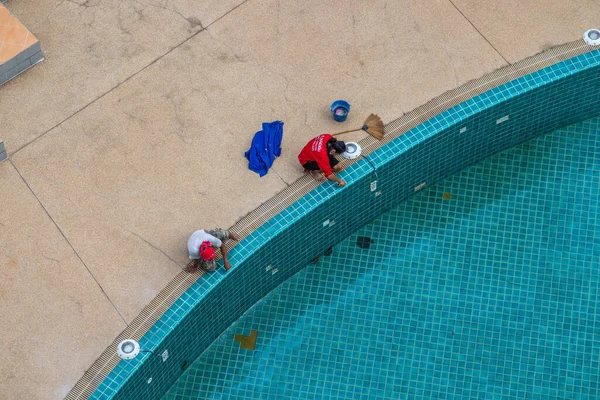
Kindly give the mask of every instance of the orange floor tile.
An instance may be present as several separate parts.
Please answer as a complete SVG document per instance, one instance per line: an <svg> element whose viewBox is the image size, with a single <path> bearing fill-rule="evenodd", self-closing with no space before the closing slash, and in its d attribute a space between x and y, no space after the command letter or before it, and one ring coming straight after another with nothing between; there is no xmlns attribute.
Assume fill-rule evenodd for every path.
<svg viewBox="0 0 600 400"><path fill-rule="evenodd" d="M0 3L0 64L1 64L11 59L38 41L18 20L18 19L11 15L7 8Z"/></svg>

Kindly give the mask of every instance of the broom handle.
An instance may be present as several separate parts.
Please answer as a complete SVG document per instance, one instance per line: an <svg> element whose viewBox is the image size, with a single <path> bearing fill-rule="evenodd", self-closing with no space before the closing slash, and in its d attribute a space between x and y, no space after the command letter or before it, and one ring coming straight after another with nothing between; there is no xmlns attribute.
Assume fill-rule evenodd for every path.
<svg viewBox="0 0 600 400"><path fill-rule="evenodd" d="M362 128L358 128L358 129L349 130L345 131L332 134L332 136L335 136L347 133L358 131L362 130Z"/></svg>

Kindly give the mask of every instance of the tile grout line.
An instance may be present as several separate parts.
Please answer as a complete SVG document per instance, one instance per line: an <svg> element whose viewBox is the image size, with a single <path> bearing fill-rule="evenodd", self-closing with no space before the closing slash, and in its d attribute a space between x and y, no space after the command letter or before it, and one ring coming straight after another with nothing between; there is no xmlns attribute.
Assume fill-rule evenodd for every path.
<svg viewBox="0 0 600 400"><path fill-rule="evenodd" d="M453 0L448 0L452 5L467 21L480 35L494 50L507 64L508 65L513 64L509 62L496 48L486 37L469 19L454 3Z"/></svg>
<svg viewBox="0 0 600 400"><path fill-rule="evenodd" d="M136 76L187 42L202 32L207 30L211 26L250 0L244 0L244 1L231 9L205 27L201 24L199 24L201 29L191 35L175 46L171 48L165 53L159 56L148 64L113 87L76 111L72 114L61 121L27 143L23 145L10 154L13 156L26 147L35 142L50 132L87 108Z"/></svg>
<svg viewBox="0 0 600 400"><path fill-rule="evenodd" d="M110 298L94 275L93 274L64 233L55 220L54 220L49 212L23 176L20 171L15 165L11 159L8 160L32 194L36 199L44 211L50 219L65 240L77 257L85 267L89 274L94 280L104 295L113 307L115 309L126 326L128 326L128 322L123 315Z"/></svg>

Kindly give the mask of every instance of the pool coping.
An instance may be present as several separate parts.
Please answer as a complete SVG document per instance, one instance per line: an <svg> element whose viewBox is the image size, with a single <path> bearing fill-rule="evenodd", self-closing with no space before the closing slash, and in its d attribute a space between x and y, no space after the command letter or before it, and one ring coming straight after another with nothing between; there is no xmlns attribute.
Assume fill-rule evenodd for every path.
<svg viewBox="0 0 600 400"><path fill-rule="evenodd" d="M539 54L502 68L447 92L437 97L386 125L386 134L381 142L369 136L360 142L364 156L369 154L422 123L449 109L489 90L531 73L565 60L597 49L597 47L588 46L582 39L549 49ZM113 342L92 365L67 395L66 399L80 399L89 397L120 361L116 353L117 343L126 338L140 340L182 294L204 274L200 273L191 274L182 271L150 302L134 320ZM242 238L246 237L283 210L321 184L308 175L297 180L291 185L247 215L230 228ZM342 160L343 165L348 166L359 160ZM228 248L233 247L230 243Z"/></svg>

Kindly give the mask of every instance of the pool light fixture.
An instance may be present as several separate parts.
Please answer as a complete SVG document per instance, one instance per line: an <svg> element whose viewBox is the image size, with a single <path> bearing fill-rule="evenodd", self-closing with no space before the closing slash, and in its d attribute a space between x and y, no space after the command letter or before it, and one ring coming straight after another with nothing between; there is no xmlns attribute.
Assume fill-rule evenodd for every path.
<svg viewBox="0 0 600 400"><path fill-rule="evenodd" d="M584 33L583 38L585 42L589 45L594 46L600 46L600 30L598 29L589 29Z"/></svg>
<svg viewBox="0 0 600 400"><path fill-rule="evenodd" d="M347 143L346 144L346 149L344 153L342 153L342 157L346 158L347 159L354 159L360 156L362 150L359 144L355 142L349 142Z"/></svg>
<svg viewBox="0 0 600 400"><path fill-rule="evenodd" d="M117 348L117 353L120 358L124 360L129 360L135 358L140 352L140 346L138 342L132 339L127 339L120 342Z"/></svg>

